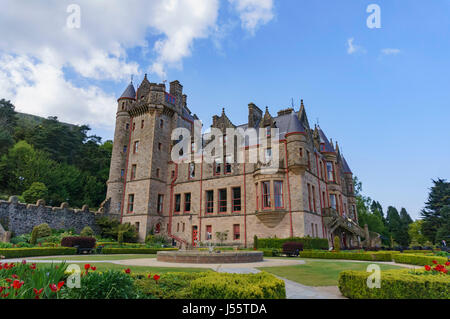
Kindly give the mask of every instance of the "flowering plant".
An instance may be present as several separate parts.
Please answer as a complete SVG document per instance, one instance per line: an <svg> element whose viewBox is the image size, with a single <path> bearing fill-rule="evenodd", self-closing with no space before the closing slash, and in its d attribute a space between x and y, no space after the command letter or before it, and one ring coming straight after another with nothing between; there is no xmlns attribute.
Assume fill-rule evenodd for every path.
<svg viewBox="0 0 450 319"><path fill-rule="evenodd" d="M414 272L415 274L424 275L450 275L450 261L447 261L444 265L440 264L435 260L432 261L433 265L426 265L424 266L425 272Z"/></svg>

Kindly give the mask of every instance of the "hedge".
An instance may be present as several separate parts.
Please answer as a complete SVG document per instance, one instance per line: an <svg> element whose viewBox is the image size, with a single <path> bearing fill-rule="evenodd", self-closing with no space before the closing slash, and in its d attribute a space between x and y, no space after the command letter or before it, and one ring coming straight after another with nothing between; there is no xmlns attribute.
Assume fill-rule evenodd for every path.
<svg viewBox="0 0 450 319"><path fill-rule="evenodd" d="M403 253L410 254L420 254L431 253L434 251L430 250L403 250Z"/></svg>
<svg viewBox="0 0 450 319"><path fill-rule="evenodd" d="M135 284L142 294L148 298L167 299L286 299L285 285L283 281L270 274L263 272L256 274L236 274L209 272L192 273L170 273L162 274L157 283L152 276L139 275L135 276Z"/></svg>
<svg viewBox="0 0 450 319"><path fill-rule="evenodd" d="M304 251L299 253L299 257L306 258L332 259L356 260L373 261L392 261L392 253L376 252L355 253L335 252L308 251Z"/></svg>
<svg viewBox="0 0 450 319"><path fill-rule="evenodd" d="M179 250L176 248L106 248L106 247L102 249L102 253L105 254L155 254L159 251L172 251Z"/></svg>
<svg viewBox="0 0 450 319"><path fill-rule="evenodd" d="M81 248L94 248L96 244L96 239L92 237L70 236L72 237L66 237L62 238L61 242L61 246L66 247L73 247L78 246Z"/></svg>
<svg viewBox="0 0 450 319"><path fill-rule="evenodd" d="M281 249L275 249L265 248L261 248L263 249L258 249L258 251L262 251L264 257L275 257L280 256L281 252Z"/></svg>
<svg viewBox="0 0 450 319"><path fill-rule="evenodd" d="M303 238L297 237L293 238L283 238L285 239L277 238L258 238L258 249L263 248L273 248L282 249L283 244L287 242L298 242L303 244L303 249L319 249L328 250L329 246L328 245L328 240L324 238L313 238L305 237Z"/></svg>
<svg viewBox="0 0 450 319"><path fill-rule="evenodd" d="M36 248L12 248L0 249L0 256L4 256L6 258L34 257L37 256L46 256L69 255L76 255L76 248L60 247L38 247Z"/></svg>
<svg viewBox="0 0 450 319"><path fill-rule="evenodd" d="M347 297L353 299L450 299L450 275L418 275L412 274L410 270L390 270L381 272L381 288L369 288L367 285L367 279L370 273L361 271L344 271L339 274L339 288L342 294Z"/></svg>
<svg viewBox="0 0 450 319"><path fill-rule="evenodd" d="M443 264L448 261L446 257L431 256L427 256L410 254L396 254L392 256L394 260L397 263L409 264L423 266L432 264L434 260L438 262L439 263Z"/></svg>

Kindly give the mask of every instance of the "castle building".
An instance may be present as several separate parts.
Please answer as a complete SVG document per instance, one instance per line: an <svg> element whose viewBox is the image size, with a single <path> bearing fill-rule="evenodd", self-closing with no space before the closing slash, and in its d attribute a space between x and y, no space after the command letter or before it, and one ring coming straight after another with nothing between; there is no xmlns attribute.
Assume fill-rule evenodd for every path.
<svg viewBox="0 0 450 319"><path fill-rule="evenodd" d="M331 245L335 236L340 237L342 246L358 246L365 233L357 224L358 219L352 173L337 144L333 145L319 126L310 129L303 100L299 111L289 108L280 111L273 117L266 108L265 113L253 103L248 104L248 124L234 125L223 110L221 116L214 116L212 127L224 131L228 128L265 129L269 138L272 127L279 130L279 165L276 173L266 174L259 163L230 163L225 153L222 161L207 162L202 160L188 163L178 163L171 160L171 152L174 142L170 139L173 129L181 127L192 130L197 116L192 114L187 105L187 96L183 94L183 86L177 81L171 82L168 93L165 84L150 83L146 76L136 91L131 82L118 101L114 141L109 179L107 183L107 207L108 213L137 227L140 242L150 233L168 236L178 245L194 246L200 243L224 243L250 247L256 234L259 238L274 237L283 238L308 236L328 239ZM244 153L247 160L251 148L255 146L246 144ZM225 239L217 233L228 234Z"/></svg>

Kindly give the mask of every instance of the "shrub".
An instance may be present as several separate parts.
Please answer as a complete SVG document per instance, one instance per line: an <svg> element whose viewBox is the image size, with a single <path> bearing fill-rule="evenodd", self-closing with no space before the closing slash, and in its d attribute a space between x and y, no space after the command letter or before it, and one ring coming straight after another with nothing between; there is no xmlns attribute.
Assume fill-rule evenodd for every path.
<svg viewBox="0 0 450 319"><path fill-rule="evenodd" d="M254 242L253 246L254 250L258 250L258 238L255 234L254 237Z"/></svg>
<svg viewBox="0 0 450 319"><path fill-rule="evenodd" d="M168 239L163 236L159 235L148 234L146 237L145 242L145 243L150 245L159 244L161 245L168 244L171 242Z"/></svg>
<svg viewBox="0 0 450 319"><path fill-rule="evenodd" d="M109 270L103 273L95 272L89 272L88 274L84 274L81 278L81 283L80 288L64 288L61 294L62 298L73 299L133 299L137 297L136 290L134 286L132 277L131 276L120 271L113 271Z"/></svg>
<svg viewBox="0 0 450 319"><path fill-rule="evenodd" d="M263 248L274 248L281 249L283 244L286 242L299 242L303 244L303 249L313 249L328 250L328 240L325 238L297 237L292 238L283 238L285 239L277 238L258 238L258 249Z"/></svg>
<svg viewBox="0 0 450 319"><path fill-rule="evenodd" d="M78 246L81 248L94 248L96 244L96 239L92 237L78 237L74 236L72 237L64 237L61 241L61 246L66 247L73 247Z"/></svg>
<svg viewBox="0 0 450 319"><path fill-rule="evenodd" d="M416 265L423 266L430 264L435 260L440 263L445 263L448 259L444 257L430 256L425 256L422 254L416 254L418 255L411 254L407 254L401 253L403 254L397 254L393 255L393 258L396 263L400 263Z"/></svg>
<svg viewBox="0 0 450 319"><path fill-rule="evenodd" d="M168 299L254 299L282 299L286 298L284 281L279 279L274 276L264 272L256 274L234 274L210 272L204 272L202 273L170 273L162 274L160 279L156 282L151 275L146 276L140 275L136 276L135 284L140 291L148 298Z"/></svg>
<svg viewBox="0 0 450 319"><path fill-rule="evenodd" d="M381 288L368 288L367 283L367 279L370 273L361 271L344 271L339 274L339 289L344 296L354 299L450 299L450 275L424 276L416 275L407 270L390 270L381 272Z"/></svg>
<svg viewBox="0 0 450 319"><path fill-rule="evenodd" d="M303 258L308 258L331 259L355 260L376 261L392 261L392 254L389 252L364 252L360 253L342 252L338 253L338 252L311 251L310 251L304 251L300 252L299 256Z"/></svg>
<svg viewBox="0 0 450 319"><path fill-rule="evenodd" d="M291 254L297 253L298 252L303 251L303 244L299 242L287 242L285 243L284 243L282 248L284 253L285 252Z"/></svg>
<svg viewBox="0 0 450 319"><path fill-rule="evenodd" d="M108 239L118 240L119 231L123 231L123 242L136 242L138 235L135 227L128 223L121 224L118 220L113 218L109 218L105 216L103 216L96 219L97 224L100 229L100 236L103 238L110 238Z"/></svg>
<svg viewBox="0 0 450 319"><path fill-rule="evenodd" d="M18 258L25 257L44 256L67 255L76 255L76 248L60 247L36 247L34 248L12 248L0 249L0 255L5 256L5 258Z"/></svg>
<svg viewBox="0 0 450 319"><path fill-rule="evenodd" d="M52 235L52 231L48 224L44 223L34 227L32 231L31 236L30 243L34 245L35 244L36 244L38 238L47 237Z"/></svg>
<svg viewBox="0 0 450 319"><path fill-rule="evenodd" d="M85 226L80 233L80 236L83 237L92 237L94 236L94 232L91 227L87 226Z"/></svg>
<svg viewBox="0 0 450 319"><path fill-rule="evenodd" d="M264 257L275 257L280 256L281 250L279 249L261 248L263 249L259 249L259 251L262 251Z"/></svg>
<svg viewBox="0 0 450 319"><path fill-rule="evenodd" d="M336 252L340 252L340 238L337 236L335 236L333 242L334 247L333 248Z"/></svg>

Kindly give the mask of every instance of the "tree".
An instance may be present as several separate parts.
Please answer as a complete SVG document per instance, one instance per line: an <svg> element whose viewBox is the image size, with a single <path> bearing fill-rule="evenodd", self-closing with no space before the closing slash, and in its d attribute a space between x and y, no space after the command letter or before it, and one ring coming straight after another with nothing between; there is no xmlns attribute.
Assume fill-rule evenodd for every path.
<svg viewBox="0 0 450 319"><path fill-rule="evenodd" d="M436 243L441 243L443 239L444 240L448 243L450 243L450 206L446 206L441 209L440 214L443 220L442 224L438 229L436 235Z"/></svg>
<svg viewBox="0 0 450 319"><path fill-rule="evenodd" d="M422 228L423 220L418 220L414 222L410 224L409 223L408 233L410 237L411 241L413 245L417 244L418 245L424 245L427 241L426 237L422 234Z"/></svg>
<svg viewBox="0 0 450 319"><path fill-rule="evenodd" d="M8 101L4 99L0 99L0 128L1 128L7 132L12 136L14 132L14 128L16 125L17 119L16 117L15 106Z"/></svg>
<svg viewBox="0 0 450 319"><path fill-rule="evenodd" d="M396 237L397 242L404 246L409 246L409 245L411 241L408 231L409 229L409 225L414 222L413 221L410 216L407 212L405 208L402 208L400 212L400 227L397 232L397 239Z"/></svg>
<svg viewBox="0 0 450 319"><path fill-rule="evenodd" d="M42 199L46 200L48 197L48 190L45 184L44 184L40 182L34 182L30 187L29 189L25 191L22 195L26 203L36 203L38 199Z"/></svg>
<svg viewBox="0 0 450 319"><path fill-rule="evenodd" d="M423 217L422 232L425 237L431 242L436 243L438 230L446 224L447 218L441 214L441 210L446 206L450 206L450 182L445 182L447 180L440 179L436 180L433 180L433 185L430 191L427 202L425 204L425 208L422 210L421 215ZM440 234L442 237L442 232L446 233L443 229Z"/></svg>

